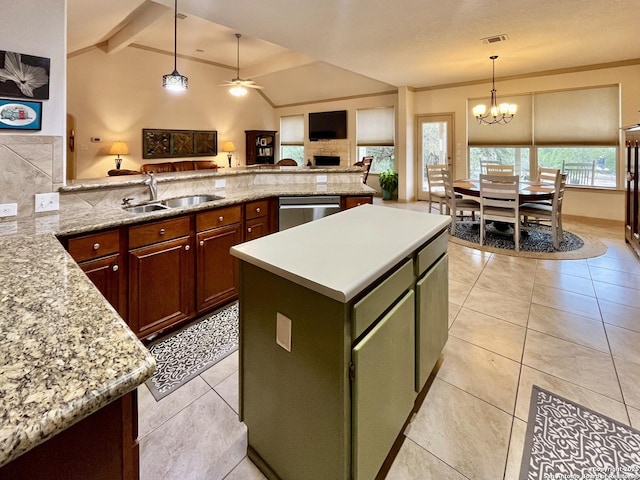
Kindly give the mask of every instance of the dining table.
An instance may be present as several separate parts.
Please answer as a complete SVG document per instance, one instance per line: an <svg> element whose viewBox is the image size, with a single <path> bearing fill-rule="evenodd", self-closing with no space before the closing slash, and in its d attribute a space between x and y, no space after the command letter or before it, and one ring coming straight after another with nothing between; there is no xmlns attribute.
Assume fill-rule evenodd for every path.
<svg viewBox="0 0 640 480"><path fill-rule="evenodd" d="M519 196L520 204L528 202L538 202L546 200L552 200L556 187L552 184L535 181L523 181L522 179L519 183L520 187ZM461 179L459 180L454 180L453 185L454 191L461 194L476 197L480 197L480 179Z"/></svg>

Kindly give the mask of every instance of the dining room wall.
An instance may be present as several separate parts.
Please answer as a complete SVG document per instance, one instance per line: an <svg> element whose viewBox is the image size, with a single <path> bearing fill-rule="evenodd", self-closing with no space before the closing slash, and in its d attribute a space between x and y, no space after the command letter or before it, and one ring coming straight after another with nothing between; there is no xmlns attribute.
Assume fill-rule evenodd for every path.
<svg viewBox="0 0 640 480"><path fill-rule="evenodd" d="M125 141L131 154L123 158L122 168L136 170L144 163L154 163L154 160L142 159L142 128L197 130L217 130L218 155L199 159L215 159L220 167L227 164L226 153L219 151L224 141L233 141L237 150L233 153L234 163L239 160L241 165L245 164L245 130L259 129L278 130L278 121L273 108L257 91L251 89L246 97L235 97L229 94L227 88L216 86L234 76L233 70L184 58L178 58L178 70L190 80L187 92L172 92L162 88L162 76L173 69L173 56L130 46L115 54L107 54L97 47L68 58L68 113L76 118L76 179L104 177L114 166L114 155L107 154L114 141Z"/></svg>
<svg viewBox="0 0 640 480"><path fill-rule="evenodd" d="M619 84L621 93L621 126L637 123L640 119L640 60L634 64L562 73L531 76L509 80L495 80L498 97L525 93L576 88L602 85ZM468 164L466 143L467 135L467 99L489 96L490 82L488 83L419 90L414 93L416 115L449 112L455 112L455 140L454 175L460 179L468 174ZM583 188L569 188L565 196L564 213L571 215L619 220L624 220L624 192L622 188L610 190ZM624 149L620 148L619 165L620 177L624 176ZM501 128L501 126L493 126L487 128Z"/></svg>

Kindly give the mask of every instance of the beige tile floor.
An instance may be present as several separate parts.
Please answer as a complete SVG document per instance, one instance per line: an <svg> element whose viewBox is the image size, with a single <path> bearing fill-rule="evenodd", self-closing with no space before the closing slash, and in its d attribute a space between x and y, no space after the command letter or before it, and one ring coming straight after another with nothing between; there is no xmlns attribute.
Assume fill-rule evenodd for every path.
<svg viewBox="0 0 640 480"><path fill-rule="evenodd" d="M401 480L426 479L517 480L533 383L636 428L640 428L640 264L622 240L622 226L590 221L565 221L568 231L598 238L608 246L607 254L593 259L564 261L536 260L485 253L450 243L450 333L440 370L420 410L405 432L406 438L387 478ZM238 356L233 354L158 403L143 385L139 390L141 480L216 480L261 480L265 478L246 457L247 431L237 418ZM426 211L426 203L386 205Z"/></svg>

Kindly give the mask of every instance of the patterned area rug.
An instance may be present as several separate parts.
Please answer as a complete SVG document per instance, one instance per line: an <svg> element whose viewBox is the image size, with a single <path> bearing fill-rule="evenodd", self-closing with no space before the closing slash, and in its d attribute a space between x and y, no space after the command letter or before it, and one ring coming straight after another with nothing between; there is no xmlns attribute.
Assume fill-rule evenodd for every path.
<svg viewBox="0 0 640 480"><path fill-rule="evenodd" d="M532 397L520 475L520 480L565 479L636 479L640 479L640 432L632 428L538 387L534 385L532 391Z"/></svg>
<svg viewBox="0 0 640 480"><path fill-rule="evenodd" d="M155 359L157 364L156 372L146 383L157 402L158 401L230 354L238 349L238 304L234 303L197 322L193 323L168 337L156 341L148 347Z"/></svg>
<svg viewBox="0 0 640 480"><path fill-rule="evenodd" d="M478 221L473 222L469 220L457 222L455 236L450 236L451 242L482 250L514 256L545 259L575 259L590 258L602 255L608 250L605 245L597 239L586 236L579 236L570 232L564 231L559 250L554 249L550 226L545 225L536 225L529 228L521 228L520 251L516 253L512 225L505 231L501 231L495 228L493 224L488 223L486 227L485 244L480 246L480 229Z"/></svg>

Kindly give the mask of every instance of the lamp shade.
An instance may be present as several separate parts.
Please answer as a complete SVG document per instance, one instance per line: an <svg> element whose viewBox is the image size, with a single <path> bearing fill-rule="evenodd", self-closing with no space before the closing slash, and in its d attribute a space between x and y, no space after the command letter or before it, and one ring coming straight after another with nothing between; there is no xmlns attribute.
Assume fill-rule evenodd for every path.
<svg viewBox="0 0 640 480"><path fill-rule="evenodd" d="M221 150L224 152L235 152L236 149L234 143L231 141L226 141L228 142L224 142Z"/></svg>
<svg viewBox="0 0 640 480"><path fill-rule="evenodd" d="M118 155L128 155L129 153L128 147L125 142L119 141L117 141L112 145L110 149L109 154Z"/></svg>

